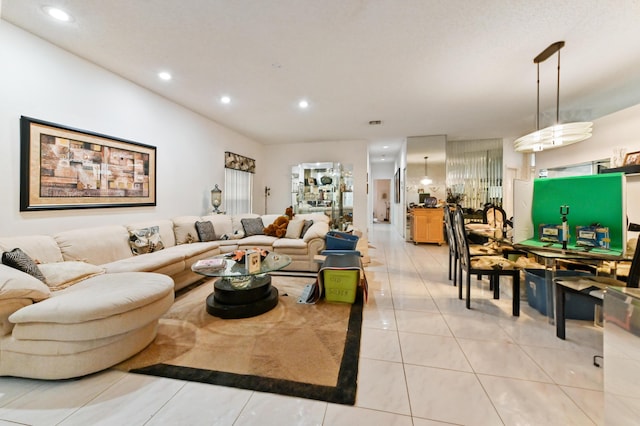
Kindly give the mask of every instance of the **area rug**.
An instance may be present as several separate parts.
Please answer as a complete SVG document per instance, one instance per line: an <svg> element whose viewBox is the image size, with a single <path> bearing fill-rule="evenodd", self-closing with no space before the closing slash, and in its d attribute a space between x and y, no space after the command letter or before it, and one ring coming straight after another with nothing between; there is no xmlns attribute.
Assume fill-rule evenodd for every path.
<svg viewBox="0 0 640 426"><path fill-rule="evenodd" d="M329 303L322 301L314 305L296 303L305 285L314 281L308 278L276 276L271 283L279 290L279 304L272 310L256 317L241 319L222 319L209 315L205 309L205 299L213 290L213 279L178 295L172 308L161 318L156 339L143 351L114 368L131 372L247 389L350 405L355 403L362 317L362 296L360 291L354 304Z"/></svg>

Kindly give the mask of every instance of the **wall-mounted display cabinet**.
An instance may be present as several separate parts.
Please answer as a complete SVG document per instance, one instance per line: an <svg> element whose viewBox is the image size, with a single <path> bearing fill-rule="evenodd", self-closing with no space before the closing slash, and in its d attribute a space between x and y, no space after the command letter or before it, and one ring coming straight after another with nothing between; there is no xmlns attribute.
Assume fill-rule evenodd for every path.
<svg viewBox="0 0 640 426"><path fill-rule="evenodd" d="M304 213L321 212L330 217L332 229L344 230L352 223L353 205L353 181L351 168L340 163L328 162L319 162L317 163L303 163L292 167L291 178L291 202L295 213Z"/></svg>

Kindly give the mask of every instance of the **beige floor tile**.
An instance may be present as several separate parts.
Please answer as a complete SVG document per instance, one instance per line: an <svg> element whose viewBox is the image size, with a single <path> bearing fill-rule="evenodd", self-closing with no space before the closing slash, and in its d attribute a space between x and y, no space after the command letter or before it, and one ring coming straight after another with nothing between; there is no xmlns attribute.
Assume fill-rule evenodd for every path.
<svg viewBox="0 0 640 426"><path fill-rule="evenodd" d="M358 389L356 402L356 406L363 408L367 408L404 415L411 415L404 372L402 363L396 363L385 361L372 360L361 358L359 363L358 384Z"/></svg>
<svg viewBox="0 0 640 426"><path fill-rule="evenodd" d="M364 358L402 363L402 358L397 330L384 330L368 328L363 328L361 335L360 357Z"/></svg>
<svg viewBox="0 0 640 426"><path fill-rule="evenodd" d="M267 393L254 392L238 418L234 423L235 426L279 426L286 425L307 426L321 425L328 405L326 402L302 399Z"/></svg>
<svg viewBox="0 0 640 426"><path fill-rule="evenodd" d="M460 348L457 342L453 337L439 336L400 332L400 341L404 363L409 364L441 368L454 370L471 372L472 370L464 354Z"/></svg>
<svg viewBox="0 0 640 426"><path fill-rule="evenodd" d="M556 385L552 384L481 375L479 378L501 417L505 425L523 425L568 426L572 425L583 426L596 424Z"/></svg>
<svg viewBox="0 0 640 426"><path fill-rule="evenodd" d="M440 313L417 311L396 310L395 313L398 331L445 336L452 336L451 330Z"/></svg>
<svg viewBox="0 0 640 426"><path fill-rule="evenodd" d="M412 420L410 416L401 415L374 410L335 404L329 404L324 421L324 425L339 426L373 426L378 425L383 426L413 426Z"/></svg>
<svg viewBox="0 0 640 426"><path fill-rule="evenodd" d="M475 372L479 374L486 374L498 376L553 383L552 379L517 345L509 342L479 341L481 340L459 339L457 340Z"/></svg>
<svg viewBox="0 0 640 426"><path fill-rule="evenodd" d="M501 424L500 418L476 376L472 373L409 365L405 366L413 416L425 419L464 425L497 425Z"/></svg>

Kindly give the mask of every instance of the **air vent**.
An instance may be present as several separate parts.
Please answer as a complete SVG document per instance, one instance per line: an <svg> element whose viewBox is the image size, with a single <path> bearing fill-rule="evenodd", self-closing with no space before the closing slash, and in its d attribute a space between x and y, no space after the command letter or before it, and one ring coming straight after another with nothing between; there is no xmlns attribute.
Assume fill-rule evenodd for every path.
<svg viewBox="0 0 640 426"><path fill-rule="evenodd" d="M370 122L369 120L369 125L375 126L376 125L381 125L382 123L382 121L380 120L371 120Z"/></svg>

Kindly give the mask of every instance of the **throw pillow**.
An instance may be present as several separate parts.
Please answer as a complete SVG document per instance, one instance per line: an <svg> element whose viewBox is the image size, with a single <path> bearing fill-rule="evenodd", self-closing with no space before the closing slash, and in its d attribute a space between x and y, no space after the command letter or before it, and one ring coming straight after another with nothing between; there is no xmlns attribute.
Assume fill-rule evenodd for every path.
<svg viewBox="0 0 640 426"><path fill-rule="evenodd" d="M6 265L0 265L0 300L15 299L30 299L34 301L39 301L50 297L50 289L43 282L28 274Z"/></svg>
<svg viewBox="0 0 640 426"><path fill-rule="evenodd" d="M36 262L31 259L28 255L19 248L15 248L8 252L4 252L2 255L2 263L6 265L14 268L33 276L43 282L45 282L45 278L38 268Z"/></svg>
<svg viewBox="0 0 640 426"><path fill-rule="evenodd" d="M284 237L286 238L295 239L299 239L303 227L305 223L305 221L301 220L293 220L288 222L286 233Z"/></svg>
<svg viewBox="0 0 640 426"><path fill-rule="evenodd" d="M304 226L303 226L301 231L300 238L303 238L306 233L308 230L313 224L313 220L305 220L304 222Z"/></svg>
<svg viewBox="0 0 640 426"><path fill-rule="evenodd" d="M202 242L206 242L213 241L217 239L215 233L213 224L209 221L196 221L195 224L199 239Z"/></svg>
<svg viewBox="0 0 640 426"><path fill-rule="evenodd" d="M264 226L261 218L242 218L241 221L244 231L246 237L254 235L264 235Z"/></svg>
<svg viewBox="0 0 640 426"><path fill-rule="evenodd" d="M46 279L46 283L52 291L60 290L94 276L104 273L104 269L89 263L77 261L66 261L64 262L57 262L41 264L38 267Z"/></svg>
<svg viewBox="0 0 640 426"><path fill-rule="evenodd" d="M144 254L162 250L164 246L160 235L158 226L152 226L152 227L137 229L129 232L130 236L129 241L131 249L134 255Z"/></svg>

